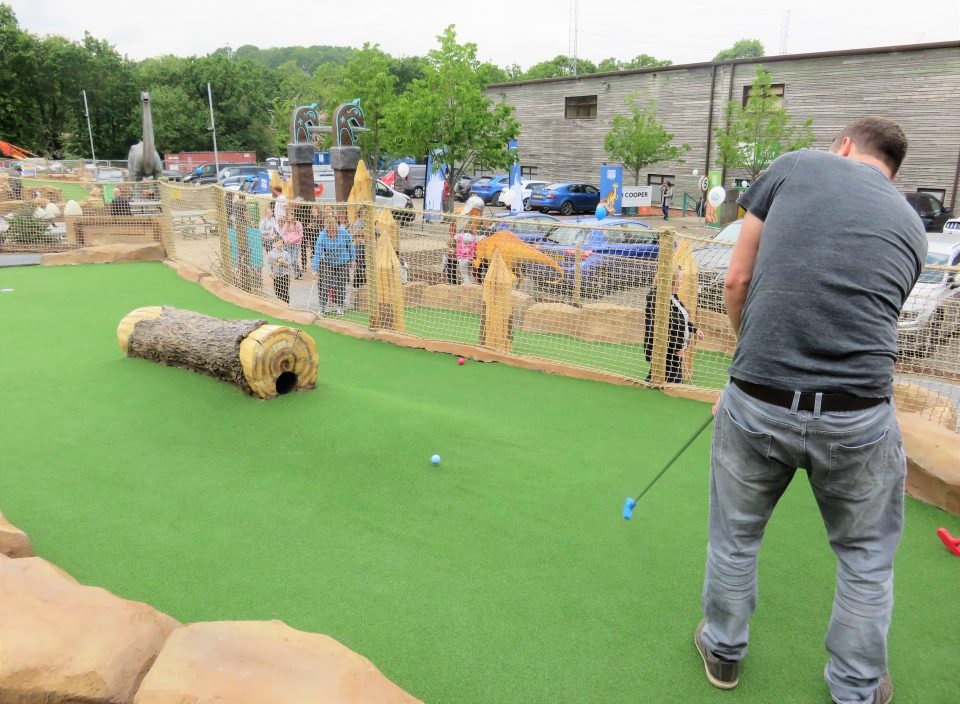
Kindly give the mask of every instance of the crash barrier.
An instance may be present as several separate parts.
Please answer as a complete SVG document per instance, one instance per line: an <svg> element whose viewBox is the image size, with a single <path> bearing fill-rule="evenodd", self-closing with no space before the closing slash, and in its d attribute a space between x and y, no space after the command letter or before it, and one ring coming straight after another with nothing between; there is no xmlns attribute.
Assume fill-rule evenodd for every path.
<svg viewBox="0 0 960 704"><path fill-rule="evenodd" d="M640 220L609 227L553 219L510 221L495 217L471 218L359 204L273 201L267 197L227 191L218 186L188 186L163 182L149 186L158 190L160 235L169 257L220 279L225 285L285 309L422 340L486 350L502 359L543 361L632 383L715 394L725 383L736 340L728 321L723 300L724 277L733 242L645 226ZM960 382L960 268L943 266L933 259L907 301L901 320L895 392L900 410L918 413L956 433ZM101 224L134 232L138 216L102 216ZM58 225L56 221L38 240L38 248ZM64 236L64 248L81 244Z"/></svg>

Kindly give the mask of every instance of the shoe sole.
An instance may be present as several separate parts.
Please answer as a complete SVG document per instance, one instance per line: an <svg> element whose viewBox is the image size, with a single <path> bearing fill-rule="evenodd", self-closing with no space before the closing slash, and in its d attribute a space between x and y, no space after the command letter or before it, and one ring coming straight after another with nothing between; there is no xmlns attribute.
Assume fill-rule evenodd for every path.
<svg viewBox="0 0 960 704"><path fill-rule="evenodd" d="M719 689L726 690L730 690L736 688L739 683L739 678L733 682L724 682L713 677L711 674L706 660L706 656L701 644L700 637L700 631L695 631L695 645L704 665L704 670L707 678L711 685Z"/></svg>

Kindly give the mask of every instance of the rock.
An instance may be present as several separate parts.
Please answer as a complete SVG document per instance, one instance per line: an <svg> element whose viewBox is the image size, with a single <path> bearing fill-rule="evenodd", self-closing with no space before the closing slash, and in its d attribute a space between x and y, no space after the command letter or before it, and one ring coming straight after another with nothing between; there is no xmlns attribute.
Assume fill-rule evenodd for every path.
<svg viewBox="0 0 960 704"><path fill-rule="evenodd" d="M585 340L629 344L642 344L644 340L645 312L640 309L605 303L584 304L580 311L578 336Z"/></svg>
<svg viewBox="0 0 960 704"><path fill-rule="evenodd" d="M404 300L404 304L406 308L412 308L420 306L427 286L426 282L418 281L408 283L403 286Z"/></svg>
<svg viewBox="0 0 960 704"><path fill-rule="evenodd" d="M157 243L116 243L87 247L56 253L44 254L41 262L42 266L112 263L144 261L162 261L165 255L162 244Z"/></svg>
<svg viewBox="0 0 960 704"><path fill-rule="evenodd" d="M175 266L175 270L180 277L188 281L195 282L199 282L200 279L209 275L209 273L204 271L193 265L183 262L177 262Z"/></svg>
<svg viewBox="0 0 960 704"><path fill-rule="evenodd" d="M196 623L175 631L167 642L136 695L133 704L180 704L214 702L241 704L312 702L327 704L386 704L413 703L418 701L386 678L370 661L348 649L330 637L298 631L279 621L264 622L222 622Z"/></svg>
<svg viewBox="0 0 960 704"><path fill-rule="evenodd" d="M467 285L457 286L449 284L438 284L425 287L420 305L425 307L474 313L480 315L482 307L482 287L478 285Z"/></svg>
<svg viewBox="0 0 960 704"><path fill-rule="evenodd" d="M34 554L29 538L26 533L9 523L0 511L0 554L13 558L20 558L33 556Z"/></svg>
<svg viewBox="0 0 960 704"><path fill-rule="evenodd" d="M39 558L0 559L0 600L3 616L0 620L0 702L56 704L122 704L130 701L170 633L180 625L176 621L144 604L124 600L102 589L80 585L62 570Z"/></svg>
<svg viewBox="0 0 960 704"><path fill-rule="evenodd" d="M565 303L539 303L528 306L519 327L526 332L534 332L544 334L561 334L575 336L579 335L579 309Z"/></svg>
<svg viewBox="0 0 960 704"><path fill-rule="evenodd" d="M906 486L907 493L918 499L943 509L955 515L960 515L960 464L957 460L960 455L960 435L914 413L901 412L897 415L903 438L908 467Z"/></svg>
<svg viewBox="0 0 960 704"><path fill-rule="evenodd" d="M957 426L957 410L948 398L940 396L935 390L916 384L903 381L893 383L894 400L899 411L904 411L908 413L916 413L927 419L939 424L949 430L955 430Z"/></svg>

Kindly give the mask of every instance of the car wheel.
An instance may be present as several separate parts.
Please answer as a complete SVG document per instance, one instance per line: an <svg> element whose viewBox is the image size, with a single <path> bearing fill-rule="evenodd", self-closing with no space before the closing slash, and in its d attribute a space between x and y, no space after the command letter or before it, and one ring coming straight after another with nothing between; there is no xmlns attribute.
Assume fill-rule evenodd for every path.
<svg viewBox="0 0 960 704"><path fill-rule="evenodd" d="M561 205L560 209L560 213L565 216L573 215L574 209L573 202L567 201Z"/></svg>
<svg viewBox="0 0 960 704"><path fill-rule="evenodd" d="M415 198L423 198L424 194L424 188L421 186L415 186L413 194Z"/></svg>
<svg viewBox="0 0 960 704"><path fill-rule="evenodd" d="M533 209L529 206L529 199L524 199L523 203L525 211L529 211Z"/></svg>
<svg viewBox="0 0 960 704"><path fill-rule="evenodd" d="M495 192L491 197L489 201L489 207L497 207L502 205L500 202L500 196L502 192Z"/></svg>

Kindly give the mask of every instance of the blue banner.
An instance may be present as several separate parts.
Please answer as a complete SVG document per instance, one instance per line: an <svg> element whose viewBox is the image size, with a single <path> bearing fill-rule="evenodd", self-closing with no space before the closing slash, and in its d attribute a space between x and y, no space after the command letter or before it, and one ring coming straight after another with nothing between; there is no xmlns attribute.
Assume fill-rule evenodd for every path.
<svg viewBox="0 0 960 704"><path fill-rule="evenodd" d="M516 140L510 140L508 143L508 149L512 152L514 159L509 172L509 188L513 193L513 200L510 206L511 213L521 213L524 211L523 194L523 188L519 155L518 144Z"/></svg>
<svg viewBox="0 0 960 704"><path fill-rule="evenodd" d="M424 201L424 211L443 212L443 191L448 168L447 164L435 160L443 155L443 150L436 149L428 157L426 172L427 178ZM428 217L427 220L435 220Z"/></svg>
<svg viewBox="0 0 960 704"><path fill-rule="evenodd" d="M622 207L623 169L620 165L611 166L603 165L600 171L600 201L607 206L608 215L622 215Z"/></svg>

